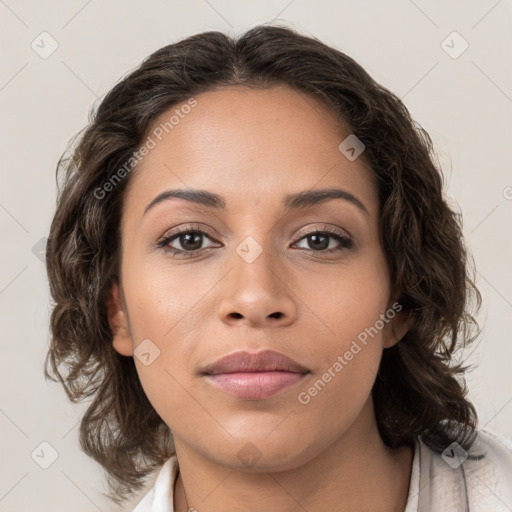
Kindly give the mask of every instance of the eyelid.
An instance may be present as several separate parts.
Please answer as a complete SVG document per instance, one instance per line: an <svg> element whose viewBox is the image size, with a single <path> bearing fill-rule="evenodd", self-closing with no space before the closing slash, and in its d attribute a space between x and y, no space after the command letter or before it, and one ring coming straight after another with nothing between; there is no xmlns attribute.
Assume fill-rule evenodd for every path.
<svg viewBox="0 0 512 512"><path fill-rule="evenodd" d="M220 235L211 233L212 230L206 226L199 223L195 223L193 224L186 224L182 226L178 226L167 231L161 236L157 242L171 236L185 232L196 231L202 232L212 238ZM354 238L350 232L346 229L324 223L323 228L316 228L306 227L301 229L294 237L302 237L317 232L333 232L342 236L353 239Z"/></svg>
<svg viewBox="0 0 512 512"><path fill-rule="evenodd" d="M156 244L169 238L180 234L192 232L198 232L207 236L212 239L216 236L211 233L209 228L198 223L192 224L186 224L174 227L168 230L157 240Z"/></svg>
<svg viewBox="0 0 512 512"><path fill-rule="evenodd" d="M324 223L324 225L320 228L304 228L299 231L295 236L300 239L305 236L317 233L324 233L335 234L350 240L354 242L354 238L348 230Z"/></svg>
<svg viewBox="0 0 512 512"><path fill-rule="evenodd" d="M347 230L331 225L325 224L320 228L304 228L295 235L292 246L297 244L307 237L316 234L323 234L335 239L338 238L339 248L317 251L311 249L297 248L300 250L326 255L353 249L354 245L354 239ZM168 231L154 243L156 247L172 254L176 254L185 257L189 256L191 257L215 247L208 247L196 250L189 250L172 248L168 247L171 241L178 239L181 234L194 232L204 236L214 243L219 243L210 233L208 228L202 228L201 225L196 223L195 225L184 225L176 227Z"/></svg>

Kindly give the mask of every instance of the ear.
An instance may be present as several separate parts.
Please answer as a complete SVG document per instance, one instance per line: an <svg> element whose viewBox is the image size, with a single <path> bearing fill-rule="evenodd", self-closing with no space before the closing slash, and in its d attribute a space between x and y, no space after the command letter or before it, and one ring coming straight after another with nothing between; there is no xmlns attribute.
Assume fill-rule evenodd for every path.
<svg viewBox="0 0 512 512"><path fill-rule="evenodd" d="M394 311L395 313L392 319L391 317L384 330L383 348L389 348L397 344L405 335L408 331L411 325L411 320L407 312L400 310L398 311L392 307L386 311Z"/></svg>
<svg viewBox="0 0 512 512"><path fill-rule="evenodd" d="M122 355L128 356L132 356L134 352L132 340L124 307L120 294L120 289L118 284L114 284L111 289L107 301L107 310L108 320L113 336L113 346L116 351Z"/></svg>

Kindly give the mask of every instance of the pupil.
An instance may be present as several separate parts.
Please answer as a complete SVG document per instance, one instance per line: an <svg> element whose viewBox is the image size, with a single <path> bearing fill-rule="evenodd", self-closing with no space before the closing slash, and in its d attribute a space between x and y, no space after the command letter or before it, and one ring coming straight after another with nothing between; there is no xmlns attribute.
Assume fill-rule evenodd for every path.
<svg viewBox="0 0 512 512"><path fill-rule="evenodd" d="M328 241L328 237L324 235L311 235L310 239L311 241L312 239L314 248L318 249L318 248L322 249L326 249L329 245ZM318 244L318 239L323 239L323 243Z"/></svg>
<svg viewBox="0 0 512 512"><path fill-rule="evenodd" d="M198 232L193 234L188 234L182 235L181 245L187 250L191 250L200 248L201 242L201 236ZM194 241L195 238L195 243Z"/></svg>

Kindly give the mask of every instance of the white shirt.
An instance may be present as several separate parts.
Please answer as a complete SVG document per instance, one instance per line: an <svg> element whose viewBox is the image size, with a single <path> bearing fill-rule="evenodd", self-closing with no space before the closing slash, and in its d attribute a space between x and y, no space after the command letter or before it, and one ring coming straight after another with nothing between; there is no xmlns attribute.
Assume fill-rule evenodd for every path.
<svg viewBox="0 0 512 512"><path fill-rule="evenodd" d="M438 454L425 445L420 436L416 439L408 497L405 512L512 512L512 441L486 430L480 430L468 453L456 445L448 447L442 454ZM154 485L133 510L133 512L174 512L173 501L173 493L176 480L179 473L179 465L175 454L161 467Z"/></svg>

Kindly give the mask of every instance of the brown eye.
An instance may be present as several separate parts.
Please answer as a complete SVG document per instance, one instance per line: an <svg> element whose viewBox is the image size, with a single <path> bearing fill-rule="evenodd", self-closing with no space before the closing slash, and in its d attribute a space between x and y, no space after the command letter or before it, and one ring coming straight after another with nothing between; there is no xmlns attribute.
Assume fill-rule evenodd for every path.
<svg viewBox="0 0 512 512"><path fill-rule="evenodd" d="M205 247L203 244L205 239L212 241L208 234L198 229L187 228L172 232L156 243L157 247L161 248L168 252L175 254L182 254L187 255L193 253L197 253L204 249L211 247L214 244Z"/></svg>
<svg viewBox="0 0 512 512"><path fill-rule="evenodd" d="M173 237L172 241L178 241L181 246L182 250L188 251L193 250L191 251L197 250L201 248L203 235L198 232L186 232L188 233L183 233Z"/></svg>
<svg viewBox="0 0 512 512"><path fill-rule="evenodd" d="M299 240L305 240L307 247L300 247L298 248L310 250L317 252L323 252L328 253L341 251L353 248L353 241L343 234L333 231L315 231L304 236Z"/></svg>

